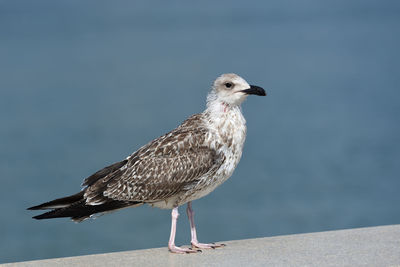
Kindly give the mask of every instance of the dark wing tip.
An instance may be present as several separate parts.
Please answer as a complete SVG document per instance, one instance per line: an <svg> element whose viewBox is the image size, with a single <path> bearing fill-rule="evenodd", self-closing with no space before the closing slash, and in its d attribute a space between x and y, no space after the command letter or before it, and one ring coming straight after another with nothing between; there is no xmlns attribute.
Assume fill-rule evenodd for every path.
<svg viewBox="0 0 400 267"><path fill-rule="evenodd" d="M76 194L61 198L56 199L51 201L40 204L41 205L33 206L26 209L28 210L40 210L53 209L57 208L66 207L74 203L82 200L85 192L81 191L77 193Z"/></svg>
<svg viewBox="0 0 400 267"><path fill-rule="evenodd" d="M35 206L33 206L26 209L28 210L38 210L43 209L42 205L43 207L43 204Z"/></svg>

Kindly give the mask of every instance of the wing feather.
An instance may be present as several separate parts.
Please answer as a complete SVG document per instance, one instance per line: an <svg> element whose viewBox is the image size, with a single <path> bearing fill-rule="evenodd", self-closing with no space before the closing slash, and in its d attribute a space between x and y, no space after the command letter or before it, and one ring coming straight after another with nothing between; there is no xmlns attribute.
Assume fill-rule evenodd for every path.
<svg viewBox="0 0 400 267"><path fill-rule="evenodd" d="M166 199L175 195L182 194L197 183L202 176L217 169L221 163L221 156L213 149L205 145L205 140L207 132L205 128L201 127L200 119L198 115L194 115L173 131L162 136L154 140L140 149L128 158L128 162L119 169L99 180L87 188L85 194L86 202L102 203L102 199L108 199L124 201L131 201L152 202Z"/></svg>

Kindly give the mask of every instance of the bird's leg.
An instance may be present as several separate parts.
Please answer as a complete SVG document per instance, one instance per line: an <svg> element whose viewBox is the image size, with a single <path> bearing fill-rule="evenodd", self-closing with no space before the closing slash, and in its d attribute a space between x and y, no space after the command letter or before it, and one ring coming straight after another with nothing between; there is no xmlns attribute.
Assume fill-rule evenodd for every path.
<svg viewBox="0 0 400 267"><path fill-rule="evenodd" d="M198 252L198 250L194 250L190 248L182 248L175 246L175 242L176 228L177 220L179 216L178 207L174 207L176 208L172 209L172 214L171 212L172 217L171 230L170 237L168 245L169 250L173 253L193 253Z"/></svg>
<svg viewBox="0 0 400 267"><path fill-rule="evenodd" d="M192 247L201 248L205 248L205 249L209 248L216 249L214 248L226 246L225 244L217 244L213 243L209 244L201 243L197 240L197 235L194 220L194 212L192 208L191 201L187 203L187 214L190 222L191 232L191 241Z"/></svg>

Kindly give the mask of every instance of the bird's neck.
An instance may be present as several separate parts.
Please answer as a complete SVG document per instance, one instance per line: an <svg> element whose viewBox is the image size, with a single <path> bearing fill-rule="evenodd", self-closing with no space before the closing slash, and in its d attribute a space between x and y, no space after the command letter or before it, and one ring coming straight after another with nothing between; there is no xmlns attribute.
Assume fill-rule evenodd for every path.
<svg viewBox="0 0 400 267"><path fill-rule="evenodd" d="M207 108L205 112L217 116L222 116L230 112L234 109L235 109L235 106L232 106L227 103L223 101L217 100L213 100L215 101L209 102L207 104ZM240 109L240 107L236 106L236 108Z"/></svg>
<svg viewBox="0 0 400 267"><path fill-rule="evenodd" d="M230 139L231 138L236 138L238 142L242 142L242 138L244 142L246 131L246 122L242 114L240 105L230 105L216 98L212 101L208 101L207 108L204 112L206 116L209 128L215 130L219 136Z"/></svg>
<svg viewBox="0 0 400 267"><path fill-rule="evenodd" d="M211 100L209 96L207 103L207 107L204 113L218 121L218 120L223 119L230 116L229 115L229 114L236 113L240 113L241 115L241 109L240 105L232 105L225 102L217 98L212 99Z"/></svg>
<svg viewBox="0 0 400 267"><path fill-rule="evenodd" d="M214 117L222 117L229 113L233 111L235 112L239 111L240 113L240 106L238 105L234 105L227 103L219 98L214 90L213 90L208 94L207 99L207 108L204 113L208 113Z"/></svg>

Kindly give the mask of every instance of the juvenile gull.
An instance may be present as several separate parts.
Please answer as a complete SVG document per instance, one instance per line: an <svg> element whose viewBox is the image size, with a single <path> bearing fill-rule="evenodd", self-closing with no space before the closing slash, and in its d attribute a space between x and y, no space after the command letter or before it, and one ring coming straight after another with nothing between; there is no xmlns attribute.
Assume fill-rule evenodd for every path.
<svg viewBox="0 0 400 267"><path fill-rule="evenodd" d="M198 243L191 201L207 195L231 176L241 157L246 134L246 122L241 112L241 103L251 94L262 96L267 95L261 87L250 85L242 78L235 74L224 74L216 79L207 98L207 107L205 111L191 116L175 129L143 146L124 160L105 167L84 180L82 191L73 195L48 202L29 208L31 210L52 210L32 218L45 219L64 217L71 217L73 221L80 222L98 213L103 213L119 209L147 204L164 209L172 209L172 220L170 237L168 247L171 252L178 253L189 253L198 252L202 248L214 248L223 246L223 244L213 244ZM187 213L190 223L192 248L183 248L175 246L175 239L177 219L179 215L177 208L187 202Z"/></svg>

